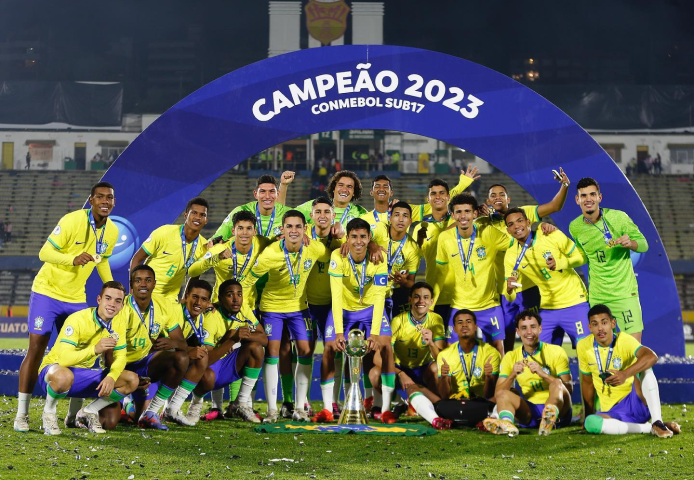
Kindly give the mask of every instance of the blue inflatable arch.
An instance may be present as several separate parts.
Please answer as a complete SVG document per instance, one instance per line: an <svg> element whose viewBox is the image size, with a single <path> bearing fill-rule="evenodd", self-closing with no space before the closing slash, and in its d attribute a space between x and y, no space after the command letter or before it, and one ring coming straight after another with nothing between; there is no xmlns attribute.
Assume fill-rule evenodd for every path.
<svg viewBox="0 0 694 480"><path fill-rule="evenodd" d="M477 154L513 178L540 203L548 201L557 189L549 171L561 165L575 182L583 176L595 177L601 184L605 206L626 211L646 235L651 249L637 260L637 269L645 326L644 341L658 353L685 354L680 305L670 264L652 220L633 187L608 155L584 130L558 108L528 88L503 75L472 62L431 51L393 46L341 46L304 50L261 61L231 73L203 87L175 105L145 130L127 149L103 177L116 187L117 204L114 212L122 235L111 263L115 278L126 283L129 258L154 228L177 219L188 199L197 195L221 175L255 153L293 138L324 131L354 129L386 129L413 133L444 141ZM568 223L581 213L571 197L562 212L553 216L559 228L568 233ZM91 299L98 279L92 277L89 290Z"/></svg>

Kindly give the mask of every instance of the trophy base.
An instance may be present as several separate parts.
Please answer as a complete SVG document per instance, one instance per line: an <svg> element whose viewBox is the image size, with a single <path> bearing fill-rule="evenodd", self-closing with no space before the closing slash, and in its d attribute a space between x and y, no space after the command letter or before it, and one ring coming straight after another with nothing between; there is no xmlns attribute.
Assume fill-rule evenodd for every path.
<svg viewBox="0 0 694 480"><path fill-rule="evenodd" d="M368 423L366 416L365 410L363 408L359 410L347 410L343 408L343 409L338 421L338 425L364 425Z"/></svg>

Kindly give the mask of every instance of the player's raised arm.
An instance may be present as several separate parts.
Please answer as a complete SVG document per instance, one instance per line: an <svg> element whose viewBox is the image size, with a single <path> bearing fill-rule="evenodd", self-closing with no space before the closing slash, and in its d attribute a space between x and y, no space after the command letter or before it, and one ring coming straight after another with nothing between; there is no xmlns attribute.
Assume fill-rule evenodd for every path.
<svg viewBox="0 0 694 480"><path fill-rule="evenodd" d="M473 182L482 177L479 174L479 170L477 166L468 165L467 169L464 171L461 170L459 181L457 185L451 189L450 194L451 198L467 189Z"/></svg>
<svg viewBox="0 0 694 480"><path fill-rule="evenodd" d="M280 180L280 185L276 202L282 205L286 205L286 197L289 186L293 181L295 177L295 172L291 171L286 171L282 173Z"/></svg>
<svg viewBox="0 0 694 480"><path fill-rule="evenodd" d="M543 218L559 211L563 208L567 197L570 181L568 177L561 167L559 169L559 178L555 174L555 179L561 183L559 190L553 199L549 202L538 206L537 211L539 217Z"/></svg>

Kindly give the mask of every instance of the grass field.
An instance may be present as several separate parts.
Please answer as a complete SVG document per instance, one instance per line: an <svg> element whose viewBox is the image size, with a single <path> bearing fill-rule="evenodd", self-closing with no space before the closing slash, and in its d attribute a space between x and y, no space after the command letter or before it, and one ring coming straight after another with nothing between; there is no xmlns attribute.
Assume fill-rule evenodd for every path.
<svg viewBox="0 0 694 480"><path fill-rule="evenodd" d="M472 430L451 430L429 437L383 437L358 435L290 434L255 434L249 425L237 420L227 420L200 424L192 429L173 425L170 432L155 432L122 425L115 431L96 436L83 430L66 430L58 437L43 436L38 430L43 400L35 400L31 412L33 432L21 434L11 430L17 399L6 397L1 399L0 430L3 448L0 454L0 477L43 478L264 478L449 478L594 478L661 477L694 478L694 446L691 441L689 417L694 405L666 405L663 410L665 420L676 420L684 427L681 435L665 440L648 435L606 436L589 435L576 427L555 431L548 437L538 437L535 431L523 431L517 438L498 437ZM64 415L68 402L62 401L58 409L59 415Z"/></svg>

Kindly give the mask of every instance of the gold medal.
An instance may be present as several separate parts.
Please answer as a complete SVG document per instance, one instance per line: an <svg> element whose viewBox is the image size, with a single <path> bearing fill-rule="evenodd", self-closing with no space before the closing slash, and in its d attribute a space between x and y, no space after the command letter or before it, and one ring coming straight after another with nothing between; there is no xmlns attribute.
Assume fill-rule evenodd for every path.
<svg viewBox="0 0 694 480"><path fill-rule="evenodd" d="M421 333L423 329L423 324L421 323L417 323L415 327L417 332L420 333Z"/></svg>
<svg viewBox="0 0 694 480"><path fill-rule="evenodd" d="M95 264L99 264L101 262L102 258L100 254L96 254L93 256L94 262Z"/></svg>
<svg viewBox="0 0 694 480"><path fill-rule="evenodd" d="M610 239L607 243L608 248L611 248L615 246L616 245L616 241L615 243L614 239Z"/></svg>
<svg viewBox="0 0 694 480"><path fill-rule="evenodd" d="M362 305L363 305L363 296L360 296L359 300L359 304Z"/></svg>
<svg viewBox="0 0 694 480"><path fill-rule="evenodd" d="M111 338L115 339L117 342L119 339L119 334L115 332L113 332L108 336Z"/></svg>
<svg viewBox="0 0 694 480"><path fill-rule="evenodd" d="M514 270L511 275L513 277L517 279L518 279L519 273L517 270Z"/></svg>

